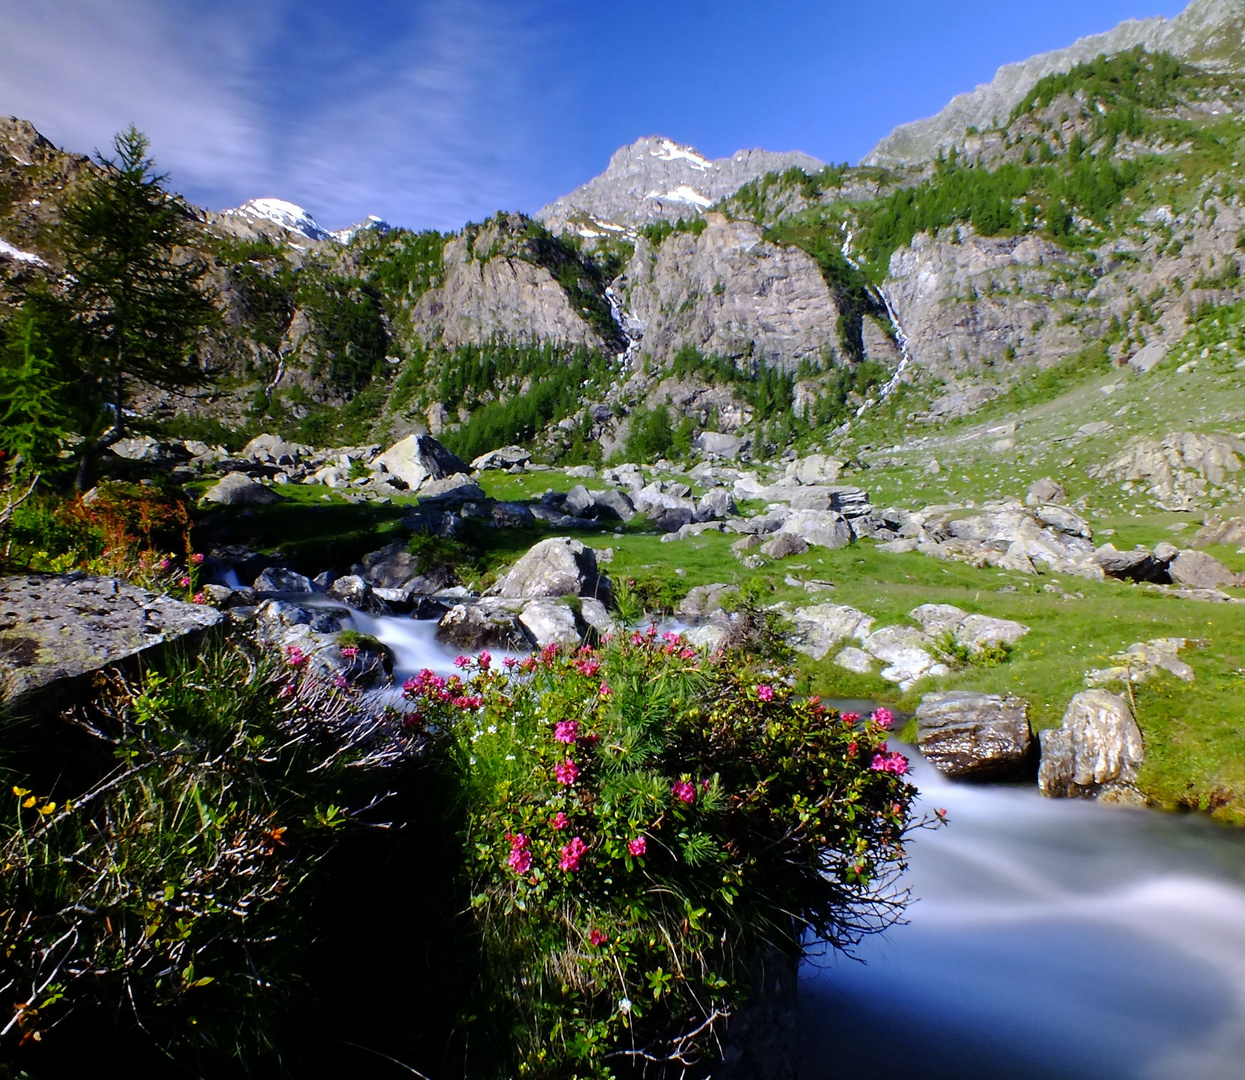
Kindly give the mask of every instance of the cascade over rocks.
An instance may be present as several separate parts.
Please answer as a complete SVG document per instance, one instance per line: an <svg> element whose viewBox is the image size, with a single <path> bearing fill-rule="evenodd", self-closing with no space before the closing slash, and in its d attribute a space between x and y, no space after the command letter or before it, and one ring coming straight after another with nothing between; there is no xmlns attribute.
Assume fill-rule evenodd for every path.
<svg viewBox="0 0 1245 1080"><path fill-rule="evenodd" d="M1025 700L1017 697L957 691L926 694L917 708L918 744L925 757L944 774L954 778L997 779L1019 774L1029 761L1032 738Z"/></svg>

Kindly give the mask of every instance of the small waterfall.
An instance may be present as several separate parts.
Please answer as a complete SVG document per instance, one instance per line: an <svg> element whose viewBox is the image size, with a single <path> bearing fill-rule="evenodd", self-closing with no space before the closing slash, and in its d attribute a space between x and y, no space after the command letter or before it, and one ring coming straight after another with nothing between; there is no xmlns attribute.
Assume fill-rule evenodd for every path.
<svg viewBox="0 0 1245 1080"><path fill-rule="evenodd" d="M877 398L869 397L856 411L855 415L858 419L870 408L886 400L898 386L903 376L913 362L909 340L893 304L882 286L868 285L869 292L881 302L895 331L897 344L901 355L901 361L891 376L881 389ZM862 269L850 253L854 233L848 229L841 251L850 266L859 271Z"/></svg>
<svg viewBox="0 0 1245 1080"><path fill-rule="evenodd" d="M609 285L604 292L610 307L612 317L623 333L628 343L626 349L617 356L620 373L624 373L630 368L631 362L647 328L647 324L625 310L613 287Z"/></svg>

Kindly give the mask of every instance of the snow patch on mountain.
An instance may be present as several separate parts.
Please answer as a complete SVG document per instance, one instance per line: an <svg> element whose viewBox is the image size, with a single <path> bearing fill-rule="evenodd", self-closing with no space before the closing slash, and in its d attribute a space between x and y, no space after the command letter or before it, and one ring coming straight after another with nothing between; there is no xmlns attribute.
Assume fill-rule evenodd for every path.
<svg viewBox="0 0 1245 1080"><path fill-rule="evenodd" d="M348 244L357 235L362 232L373 231L384 234L390 231L391 226L383 219L376 215L370 215L363 221L355 224L344 229L331 231L328 235L333 239L343 244Z"/></svg>
<svg viewBox="0 0 1245 1080"><path fill-rule="evenodd" d="M223 216L241 218L252 222L261 221L271 222L288 231L299 234L310 240L319 241L330 238L330 234L319 226L312 215L302 207L282 199L265 197L248 200L240 206L222 211Z"/></svg>
<svg viewBox="0 0 1245 1080"><path fill-rule="evenodd" d="M679 145L668 139L660 138L649 151L652 156L664 161L685 160L691 163L694 168L701 170L708 170L713 168L713 163L702 156L692 148Z"/></svg>
<svg viewBox="0 0 1245 1080"><path fill-rule="evenodd" d="M713 204L713 200L703 195L688 185L679 185L671 191L663 193L654 191L648 194L647 198L678 202L703 208L707 208Z"/></svg>

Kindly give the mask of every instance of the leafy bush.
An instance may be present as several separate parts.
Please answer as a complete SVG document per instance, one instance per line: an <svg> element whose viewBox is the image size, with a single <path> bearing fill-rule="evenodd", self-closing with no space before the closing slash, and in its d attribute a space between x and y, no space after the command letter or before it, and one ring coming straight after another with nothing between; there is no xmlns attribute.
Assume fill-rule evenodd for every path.
<svg viewBox="0 0 1245 1080"><path fill-rule="evenodd" d="M903 901L892 885L901 868L913 789L902 779L908 764L884 742L892 718L881 710L866 722L795 697L780 674L753 672L743 651L708 659L674 635L647 631L610 643L602 650L547 648L538 656L497 669L487 654L459 661L467 676L446 681L426 671L406 684L413 722L445 733L444 768L450 771L464 819L465 868L480 951L480 981L465 1018L472 1076L604 1077L635 1065L649 1075L677 1075L703 1054L750 989L748 963L768 949L796 957L806 934L844 948L896 919Z"/></svg>

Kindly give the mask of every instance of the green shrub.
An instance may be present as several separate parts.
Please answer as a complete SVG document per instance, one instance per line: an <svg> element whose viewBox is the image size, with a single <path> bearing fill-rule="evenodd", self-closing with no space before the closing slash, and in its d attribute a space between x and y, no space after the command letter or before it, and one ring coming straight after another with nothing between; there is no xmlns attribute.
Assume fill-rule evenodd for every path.
<svg viewBox="0 0 1245 1080"><path fill-rule="evenodd" d="M465 867L480 954L480 981L465 1017L470 1075L608 1078L615 1068L643 1065L649 1075L679 1075L680 1062L709 1054L723 1023L750 991L749 962L770 949L795 958L806 935L844 947L897 918L901 905L890 884L901 869L912 788L902 779L907 762L886 748L887 713L863 723L794 696L782 675L753 673L742 650L712 662L673 635L649 630L612 643L603 650L546 648L539 656L499 670L488 655L460 662L467 678L446 681L426 671L405 687L416 722L446 733L442 765L451 774L464 824Z"/></svg>

